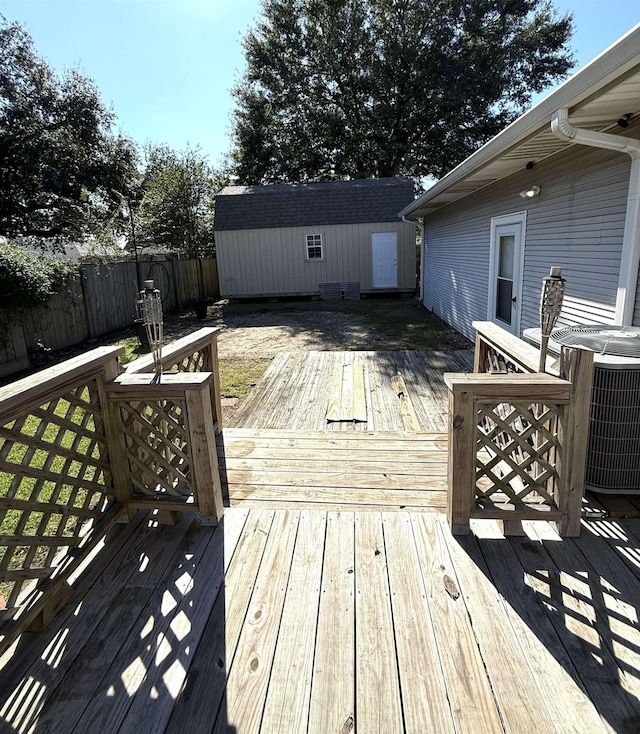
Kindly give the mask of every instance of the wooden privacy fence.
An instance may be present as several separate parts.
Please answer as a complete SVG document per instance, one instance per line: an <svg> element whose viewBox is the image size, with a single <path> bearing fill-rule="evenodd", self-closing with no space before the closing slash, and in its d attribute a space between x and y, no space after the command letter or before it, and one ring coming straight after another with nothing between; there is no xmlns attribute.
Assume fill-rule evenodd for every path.
<svg viewBox="0 0 640 734"><path fill-rule="evenodd" d="M68 580L90 554L116 520L139 509L156 509L160 522L172 522L175 511L199 511L205 524L216 524L223 513L214 431L221 428L216 353L217 329L202 329L165 350L166 372L158 382L139 359L138 369L123 374L118 361L122 347L101 347L0 389L0 652L26 628L40 629L73 592Z"/></svg>
<svg viewBox="0 0 640 734"><path fill-rule="evenodd" d="M97 338L114 330L131 326L135 317L135 304L138 292L136 262L82 265L80 275L62 292L51 297L45 306L23 310L18 317L0 311L0 321L3 333L0 342L0 376L7 375L29 367L28 355L42 347L55 350L78 344L89 338ZM199 297L216 298L219 294L216 258L205 259L140 261L140 279L152 278L162 293L164 310L168 312L188 306Z"/></svg>
<svg viewBox="0 0 640 734"><path fill-rule="evenodd" d="M561 536L579 536L584 479L589 409L594 354L585 350L565 348L556 371L548 359L548 368L556 374L536 373L539 351L490 322L473 322L477 332L474 375L445 374L445 380L450 392L448 487L448 520L455 533L468 533L470 518L492 518L505 521L505 533L518 532L521 520L542 519L556 521Z"/></svg>

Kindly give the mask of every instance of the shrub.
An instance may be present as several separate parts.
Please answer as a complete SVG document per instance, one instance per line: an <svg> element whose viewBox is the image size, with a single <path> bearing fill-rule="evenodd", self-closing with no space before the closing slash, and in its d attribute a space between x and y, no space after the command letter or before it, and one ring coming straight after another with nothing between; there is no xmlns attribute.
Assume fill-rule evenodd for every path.
<svg viewBox="0 0 640 734"><path fill-rule="evenodd" d="M23 249L17 246L5 243L0 245L0 308L12 310L44 304L52 295L61 291L71 278L78 273L79 268L77 262L46 257Z"/></svg>

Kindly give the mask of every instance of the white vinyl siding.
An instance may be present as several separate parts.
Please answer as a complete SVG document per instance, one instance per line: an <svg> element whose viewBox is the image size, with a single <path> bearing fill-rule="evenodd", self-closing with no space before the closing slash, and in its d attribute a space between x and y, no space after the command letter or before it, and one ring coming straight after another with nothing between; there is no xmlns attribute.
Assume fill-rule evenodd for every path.
<svg viewBox="0 0 640 734"><path fill-rule="evenodd" d="M576 146L551 162L540 164L532 171L523 170L479 191L436 212L425 220L424 287L424 304L469 337L473 338L472 320L486 320L491 218L520 210L527 211L520 331L537 325L541 281L552 265L561 266L567 281L567 292L559 324L613 323L614 318L630 166L629 156ZM542 186L540 195L526 202L517 193L534 183Z"/></svg>
<svg viewBox="0 0 640 734"><path fill-rule="evenodd" d="M393 290L413 291L416 280L416 229L412 224L388 222L319 226L311 233L308 227L276 228L224 231L216 232L216 247L221 296L226 297L239 297L319 294L319 283L346 282L360 282L361 292L372 291L372 267L371 234L383 232L398 232L398 288ZM321 234L323 246L323 261L308 260L306 256L307 234Z"/></svg>

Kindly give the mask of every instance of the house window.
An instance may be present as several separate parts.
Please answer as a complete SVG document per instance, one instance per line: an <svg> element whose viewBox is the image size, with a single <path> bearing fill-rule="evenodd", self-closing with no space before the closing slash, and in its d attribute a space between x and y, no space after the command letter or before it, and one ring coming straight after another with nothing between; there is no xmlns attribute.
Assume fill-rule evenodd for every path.
<svg viewBox="0 0 640 734"><path fill-rule="evenodd" d="M307 260L312 261L323 260L323 249L322 234L310 234L306 236L306 254Z"/></svg>

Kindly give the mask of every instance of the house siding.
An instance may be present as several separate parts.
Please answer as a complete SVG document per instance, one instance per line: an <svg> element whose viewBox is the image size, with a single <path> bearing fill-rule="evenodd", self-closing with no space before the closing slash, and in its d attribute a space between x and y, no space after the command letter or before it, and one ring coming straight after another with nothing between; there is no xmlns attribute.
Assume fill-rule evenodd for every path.
<svg viewBox="0 0 640 734"><path fill-rule="evenodd" d="M614 319L630 167L630 157L608 151L575 146L551 161L512 175L440 210L425 219L424 236L424 304L468 337L474 338L471 321L487 319L491 217L526 211L527 216L523 264L521 330L539 325L538 307L542 280L552 265L562 267L567 289L559 325L591 323L613 323ZM533 200L523 200L517 193L534 183L541 186L541 194ZM640 323L640 290L636 303L636 323Z"/></svg>
<svg viewBox="0 0 640 734"><path fill-rule="evenodd" d="M371 234L378 232L397 232L398 262L398 290L410 291L415 288L416 272L416 226L403 223L384 222L317 226L223 231L216 233L216 246L221 295L225 297L250 297L292 295L315 295L319 293L319 284L327 282L360 282L360 289L364 292L373 291L372 274ZM306 256L306 234L322 234L324 257L323 261L307 261Z"/></svg>

